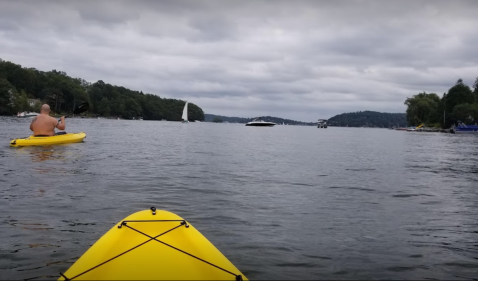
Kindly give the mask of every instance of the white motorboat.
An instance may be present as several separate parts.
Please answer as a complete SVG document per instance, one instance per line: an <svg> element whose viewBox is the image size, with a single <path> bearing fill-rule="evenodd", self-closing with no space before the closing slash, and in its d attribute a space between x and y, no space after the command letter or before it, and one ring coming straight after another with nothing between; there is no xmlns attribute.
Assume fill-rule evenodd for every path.
<svg viewBox="0 0 478 281"><path fill-rule="evenodd" d="M17 115L17 117L22 118L35 117L41 114L34 112L18 112Z"/></svg>
<svg viewBox="0 0 478 281"><path fill-rule="evenodd" d="M256 118L251 121L251 122L246 123L246 126L258 126L271 127L275 125L276 125L276 123L264 121L258 118Z"/></svg>

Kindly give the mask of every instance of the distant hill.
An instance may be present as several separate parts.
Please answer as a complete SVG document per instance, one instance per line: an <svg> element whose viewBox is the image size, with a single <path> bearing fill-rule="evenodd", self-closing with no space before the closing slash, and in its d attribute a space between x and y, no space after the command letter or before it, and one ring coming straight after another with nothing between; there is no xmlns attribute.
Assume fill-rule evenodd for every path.
<svg viewBox="0 0 478 281"><path fill-rule="evenodd" d="M232 123L239 123L244 124L253 120L254 118L231 117L224 116L211 114L204 114L204 121L207 122L212 122L216 118L217 121L227 122ZM272 122L273 122L279 125L284 124L282 123L289 125L305 125L314 126L318 123L314 122L304 122L281 118L269 116L260 116L259 118L265 121Z"/></svg>
<svg viewBox="0 0 478 281"><path fill-rule="evenodd" d="M328 120L328 124L331 126L350 127L376 127L385 128L397 126L402 127L407 127L406 114L404 113L384 113L372 111L358 111L360 112L345 113L337 115L333 117Z"/></svg>
<svg viewBox="0 0 478 281"><path fill-rule="evenodd" d="M350 127L378 127L382 128L395 127L407 127L406 114L404 113L384 113L372 111L361 111L359 112L345 113L337 115L327 120L329 125L329 126ZM207 122L220 122L239 123L244 124L253 120L254 118L231 117L211 114L204 114L204 121ZM265 121L273 122L278 124L316 126L318 122L304 122L276 117L266 116L261 116L260 118Z"/></svg>

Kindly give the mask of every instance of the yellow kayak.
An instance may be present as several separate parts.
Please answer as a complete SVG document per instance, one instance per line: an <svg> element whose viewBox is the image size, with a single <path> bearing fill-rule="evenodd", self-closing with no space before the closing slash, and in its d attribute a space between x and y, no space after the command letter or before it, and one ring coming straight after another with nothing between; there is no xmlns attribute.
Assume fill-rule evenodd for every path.
<svg viewBox="0 0 478 281"><path fill-rule="evenodd" d="M55 145L60 144L75 143L83 141L86 135L83 131L79 133L72 133L60 135L50 136L31 136L26 138L20 139L11 140L10 145L11 147L34 146Z"/></svg>
<svg viewBox="0 0 478 281"><path fill-rule="evenodd" d="M58 280L247 280L245 276L210 242L194 227L178 215L164 210L157 210L153 207L149 210L140 211L127 217L112 228L105 234L78 259Z"/></svg>

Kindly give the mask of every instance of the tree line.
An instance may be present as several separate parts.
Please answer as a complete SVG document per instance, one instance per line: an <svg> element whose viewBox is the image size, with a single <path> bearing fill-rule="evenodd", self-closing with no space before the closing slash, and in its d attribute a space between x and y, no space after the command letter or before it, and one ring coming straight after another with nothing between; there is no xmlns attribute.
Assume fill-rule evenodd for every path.
<svg viewBox="0 0 478 281"><path fill-rule="evenodd" d="M448 128L459 121L468 124L473 124L478 123L478 76L473 85L473 91L468 85L464 84L462 79L458 79L454 86L449 89L447 93L443 93L441 98L435 93L429 93L423 92L406 99L405 104L407 107L407 121L409 125L414 126L422 124L429 127L437 127Z"/></svg>
<svg viewBox="0 0 478 281"><path fill-rule="evenodd" d="M377 127L382 128L397 127L401 127L406 126L406 117L404 113L384 113L372 111L358 111L360 112L343 113L330 118L327 123L331 126L350 127Z"/></svg>
<svg viewBox="0 0 478 281"><path fill-rule="evenodd" d="M41 103L48 103L54 113L62 114L70 112L81 103L86 102L90 103L89 114L94 116L115 117L130 119L141 117L145 120L156 120L181 121L182 110L185 104L184 100L162 98L156 95L136 91L106 83L101 80L94 83L89 83L83 79L70 77L65 72L54 70L46 72L32 68L28 68L0 59L0 115L15 115L19 112L28 111L38 111ZM189 103L188 108L188 120L204 120L204 111L195 104ZM40 100L38 104L30 107L29 100Z"/></svg>

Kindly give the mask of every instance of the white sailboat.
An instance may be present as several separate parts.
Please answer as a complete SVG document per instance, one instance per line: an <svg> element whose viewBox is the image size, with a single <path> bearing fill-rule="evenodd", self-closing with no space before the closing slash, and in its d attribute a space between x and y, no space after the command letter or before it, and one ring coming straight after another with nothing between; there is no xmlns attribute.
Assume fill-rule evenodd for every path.
<svg viewBox="0 0 478 281"><path fill-rule="evenodd" d="M188 120L188 103L187 100L183 110L182 117L183 121L181 122L186 123L190 122Z"/></svg>

